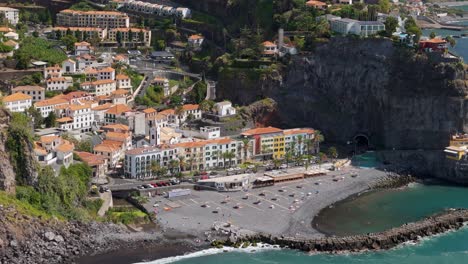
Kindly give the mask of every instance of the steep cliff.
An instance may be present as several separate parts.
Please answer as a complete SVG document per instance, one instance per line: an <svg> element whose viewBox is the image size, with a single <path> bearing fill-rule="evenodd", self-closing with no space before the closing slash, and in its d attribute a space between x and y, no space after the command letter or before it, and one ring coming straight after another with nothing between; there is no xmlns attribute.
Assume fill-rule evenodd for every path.
<svg viewBox="0 0 468 264"><path fill-rule="evenodd" d="M318 47L312 55L294 58L282 73L281 79L273 74L265 74L258 78L250 78L243 70L233 74L221 74L217 89L217 97L229 99L238 104L249 104L261 98L270 97L277 102L279 118L275 124L285 126L309 126L323 130L328 140L344 143L354 138L358 134L366 135L372 145L379 149L441 149L447 145L449 134L455 131L468 130L468 100L464 99L468 90L468 76L462 63L448 64L432 63L425 55L417 54L408 49L394 46L390 41L382 39L370 39L364 40L340 38L334 38L328 43Z"/></svg>
<svg viewBox="0 0 468 264"><path fill-rule="evenodd" d="M11 116L6 110L0 109L0 190L4 190L9 193L15 193L15 175L8 153L5 148L5 144L8 136L7 129L10 122Z"/></svg>

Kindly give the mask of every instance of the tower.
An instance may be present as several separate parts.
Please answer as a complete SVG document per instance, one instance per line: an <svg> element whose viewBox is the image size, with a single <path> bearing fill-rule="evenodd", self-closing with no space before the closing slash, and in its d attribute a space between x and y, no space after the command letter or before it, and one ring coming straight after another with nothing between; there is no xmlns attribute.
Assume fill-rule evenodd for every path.
<svg viewBox="0 0 468 264"><path fill-rule="evenodd" d="M161 135L160 127L155 124L151 127L150 128L149 134L150 140L150 145L152 146L156 146L161 144L160 139L160 133Z"/></svg>

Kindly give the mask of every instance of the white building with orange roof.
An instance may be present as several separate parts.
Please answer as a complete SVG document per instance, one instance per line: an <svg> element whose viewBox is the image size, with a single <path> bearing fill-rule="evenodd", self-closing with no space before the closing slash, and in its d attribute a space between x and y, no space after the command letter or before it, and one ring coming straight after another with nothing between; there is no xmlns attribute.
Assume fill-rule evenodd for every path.
<svg viewBox="0 0 468 264"><path fill-rule="evenodd" d="M32 97L32 102L34 103L45 99L45 88L43 87L32 85L29 85L25 86L18 86L14 88L12 88L12 93L15 93L20 92L24 94L28 95Z"/></svg>
<svg viewBox="0 0 468 264"><path fill-rule="evenodd" d="M75 61L71 59L68 59L62 62L62 67L61 69L62 73L69 74L75 74L77 72L77 68L76 61Z"/></svg>
<svg viewBox="0 0 468 264"><path fill-rule="evenodd" d="M75 56L80 56L84 54L88 54L92 53L93 49L92 45L89 43L85 41L81 41L83 42L78 42L74 44L75 50Z"/></svg>
<svg viewBox="0 0 468 264"><path fill-rule="evenodd" d="M270 41L266 41L262 43L263 49L262 55L263 54L265 56L275 56L278 52L278 46L274 43Z"/></svg>
<svg viewBox="0 0 468 264"><path fill-rule="evenodd" d="M73 155L74 145L70 142L61 138L60 136L51 135L49 136L41 136L39 140L35 142L34 148L34 152L40 164L46 165L50 165L55 164L62 165L66 167L73 163Z"/></svg>
<svg viewBox="0 0 468 264"><path fill-rule="evenodd" d="M9 111L14 112L23 112L30 108L32 105L32 96L24 94L20 92L18 92L11 95L6 96L2 98L2 101L4 105Z"/></svg>
<svg viewBox="0 0 468 264"><path fill-rule="evenodd" d="M67 9L60 11L57 15L57 25L61 26L76 27L86 27L109 28L128 28L130 25L130 19L128 15L124 13L115 11L80 11Z"/></svg>
<svg viewBox="0 0 468 264"><path fill-rule="evenodd" d="M47 91L63 91L73 85L73 81L72 77L52 77L46 80L47 87Z"/></svg>
<svg viewBox="0 0 468 264"><path fill-rule="evenodd" d="M283 130L286 149L285 150L286 152L290 151L296 155L303 155L308 153L307 145L309 144L313 153L316 153L315 146L313 146L312 142L314 139L315 132L314 129L308 128L295 128L293 129L289 129Z"/></svg>
<svg viewBox="0 0 468 264"><path fill-rule="evenodd" d="M204 41L204 37L200 34L195 34L197 35L192 35L188 37L188 46L193 48L196 49L200 49Z"/></svg>
<svg viewBox="0 0 468 264"><path fill-rule="evenodd" d="M105 135L106 140L110 140L120 142L122 142L123 148L123 152L132 148L132 135L131 131L125 132L118 132L108 131L110 132L106 132Z"/></svg>
<svg viewBox="0 0 468 264"><path fill-rule="evenodd" d="M126 113L132 112L132 108L131 110L127 105L123 104L117 104L108 109L105 113L104 120L105 125L118 123L119 119L121 120L125 120L126 118Z"/></svg>
<svg viewBox="0 0 468 264"><path fill-rule="evenodd" d="M90 68L98 66L99 64L97 61L95 56L88 54L84 54L80 56L78 56L76 57L77 65L77 71L82 72L86 70L88 68Z"/></svg>
<svg viewBox="0 0 468 264"><path fill-rule="evenodd" d="M115 104L127 104L127 100L129 95L129 91L124 89L117 89L111 93L110 98L112 99L112 103Z"/></svg>
<svg viewBox="0 0 468 264"><path fill-rule="evenodd" d="M81 88L91 93L96 96L107 95L111 95L116 89L116 82L113 80L99 80L95 81L90 81L79 84Z"/></svg>
<svg viewBox="0 0 468 264"><path fill-rule="evenodd" d="M113 105L112 103L105 103L92 108L92 110L94 114L94 118L95 122L99 124L103 124L105 120L104 118L105 116L105 112L110 109Z"/></svg>
<svg viewBox="0 0 468 264"><path fill-rule="evenodd" d="M67 100L68 102L73 104L81 102L89 102L93 101L94 97L94 96L87 92L83 91L75 91L65 94L61 94L54 97L54 98L58 98Z"/></svg>
<svg viewBox="0 0 468 264"><path fill-rule="evenodd" d="M114 62L117 63L129 64L129 59L127 55L123 54L118 54L114 56L113 59Z"/></svg>
<svg viewBox="0 0 468 264"><path fill-rule="evenodd" d="M92 153L86 152L75 151L74 154L75 153L79 156L82 161L92 168L93 172L93 177L92 182L95 183L101 184L107 182L106 178L106 174L108 170L107 161L105 157L101 155L97 155Z"/></svg>
<svg viewBox="0 0 468 264"><path fill-rule="evenodd" d="M106 132L118 132L123 133L130 132L130 127L126 125L116 123L118 124L112 124L106 125L101 127L102 130Z"/></svg>
<svg viewBox="0 0 468 264"><path fill-rule="evenodd" d="M63 105L67 105L70 103L66 100L61 98L53 98L49 99L46 99L35 103L34 106L41 114L45 119L51 112L54 112L56 107L65 106Z"/></svg>
<svg viewBox="0 0 468 264"><path fill-rule="evenodd" d="M116 85L117 89L132 89L131 80L128 75L122 74L117 74L115 78L116 82L117 82Z"/></svg>
<svg viewBox="0 0 468 264"><path fill-rule="evenodd" d="M54 66L52 66L44 68L44 78L47 79L53 77L61 77L61 70L62 70L60 66L56 65Z"/></svg>
<svg viewBox="0 0 468 264"><path fill-rule="evenodd" d="M269 127L264 127L251 129L244 131L240 135L251 140L253 149L253 155L262 158L267 159L271 158L276 159L282 159L286 152L285 150L286 146L285 146L283 130L278 128L273 127Z"/></svg>
<svg viewBox="0 0 468 264"><path fill-rule="evenodd" d="M91 127L94 122L94 113L91 109L91 105L87 103L83 103L79 104L70 104L66 110L66 113L64 117L68 117L73 119L72 128L70 129L74 130L78 130L82 132L86 132L91 130Z"/></svg>
<svg viewBox="0 0 468 264"><path fill-rule="evenodd" d="M89 67L91 68L86 68L84 71L86 78L87 81L104 80L114 80L115 78L115 69L111 67L100 68L93 68Z"/></svg>
<svg viewBox="0 0 468 264"><path fill-rule="evenodd" d="M99 155L100 155L106 158L108 166L114 168L116 167L121 157L121 143L117 142L103 141L102 143L95 146L94 146L93 150L94 154Z"/></svg>

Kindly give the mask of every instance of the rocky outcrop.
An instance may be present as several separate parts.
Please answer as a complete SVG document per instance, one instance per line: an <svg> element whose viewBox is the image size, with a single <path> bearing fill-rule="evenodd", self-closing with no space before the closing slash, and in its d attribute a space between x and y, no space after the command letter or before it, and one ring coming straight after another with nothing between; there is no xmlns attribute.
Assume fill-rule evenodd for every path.
<svg viewBox="0 0 468 264"><path fill-rule="evenodd" d="M7 131L11 116L8 112L0 108L0 190L3 190L9 193L15 193L15 179L16 175L11 164L9 155L5 148L5 144L7 139Z"/></svg>
<svg viewBox="0 0 468 264"><path fill-rule="evenodd" d="M420 221L411 223L379 233L373 233L365 235L361 235L342 237L330 237L314 239L310 239L297 237L280 237L263 234L259 234L243 236L237 236L233 233L224 244L231 245L239 244L244 241L257 242L262 242L283 247L305 251L328 252L334 253L343 252L355 252L371 250L389 249L408 241L416 241L423 237L429 236L461 228L464 222L468 222L468 210L462 209L457 210L450 210L434 216L429 217Z"/></svg>
<svg viewBox="0 0 468 264"><path fill-rule="evenodd" d="M283 72L283 78L267 75L267 79L258 78L254 80L244 77L245 73L222 75L217 86L217 98L227 98L238 104L249 104L261 98L270 97L278 103L279 117L278 125L289 126L310 126L322 130L328 140L345 143L360 133L368 136L371 144L380 149L443 149L448 143L449 134L455 131L468 130L468 101L464 98L468 90L468 78L462 64L434 64L424 55L419 55L406 48L395 46L391 41L383 39L367 39L333 38L329 43L319 46L312 55L294 58Z"/></svg>

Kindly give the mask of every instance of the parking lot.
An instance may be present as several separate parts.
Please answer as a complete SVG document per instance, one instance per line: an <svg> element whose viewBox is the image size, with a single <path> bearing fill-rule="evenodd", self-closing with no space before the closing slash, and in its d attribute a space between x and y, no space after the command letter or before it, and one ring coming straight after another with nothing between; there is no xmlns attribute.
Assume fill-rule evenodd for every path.
<svg viewBox="0 0 468 264"><path fill-rule="evenodd" d="M336 201L343 199L352 194L367 189L369 184L385 175L384 172L371 169L348 169L344 171L331 172L325 176L315 177L297 181L279 183L274 186L237 192L193 191L190 196L167 199L160 196L152 198L146 206L149 211L156 211L159 222L166 228L172 228L188 232L194 232L211 229L214 223L230 223L235 226L254 231L274 233L276 234L288 232L293 233L316 233L311 227L310 223L314 215L321 209ZM357 177L350 176L357 173Z"/></svg>

